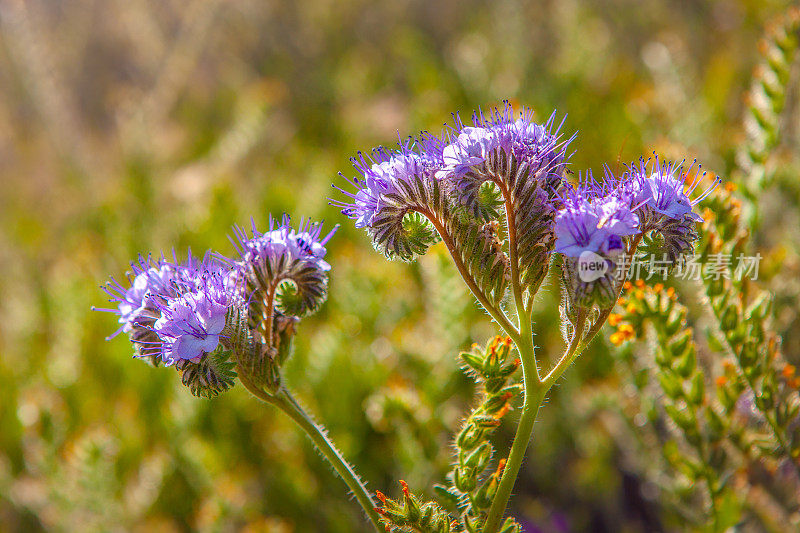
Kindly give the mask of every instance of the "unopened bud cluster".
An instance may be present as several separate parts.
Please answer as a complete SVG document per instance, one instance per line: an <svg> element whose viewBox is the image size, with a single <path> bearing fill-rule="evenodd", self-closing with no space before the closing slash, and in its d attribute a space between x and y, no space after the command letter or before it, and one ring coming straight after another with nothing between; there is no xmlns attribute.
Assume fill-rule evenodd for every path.
<svg viewBox="0 0 800 533"><path fill-rule="evenodd" d="M494 454L494 448L490 441L491 436L500 424L502 419L512 408L511 402L522 390L522 384L513 383L513 375L520 366L520 360L513 357L513 344L509 338L497 336L490 340L484 348L474 345L471 351L462 353L461 358L467 371L476 378L481 396L480 402L468 415L455 440L456 456L452 471L448 476L448 486L439 488L440 493L446 492L461 510L461 518L468 531L479 531L497 489L497 485L505 461L501 459L494 473L488 476L483 476Z"/></svg>
<svg viewBox="0 0 800 533"><path fill-rule="evenodd" d="M379 514L387 532L449 533L456 531L456 522L452 520L447 512L443 510L434 502L422 502L420 498L411 493L406 482L401 480L402 498L398 500L392 500L379 491L375 493L382 506L375 509Z"/></svg>
<svg viewBox="0 0 800 533"><path fill-rule="evenodd" d="M733 503L738 501L736 486L753 482L745 475L747 463L751 462L790 472L798 457L798 424L797 389L800 385L794 365L778 364L778 354L774 352L766 359L761 354L742 374L734 362L727 360L708 369L698 358L698 350L693 330L685 326L687 309L677 301L674 291L659 284L651 287L639 281L629 286L627 297L619 302L621 311L609 316L609 324L617 329L610 337L614 344L621 344L644 335L646 328L651 327L655 334L654 370L642 361L631 361L634 371L634 382L639 390L647 419L663 441L663 456L674 472L682 474L671 487L680 497L688 501L701 495L710 515L718 501L727 500ZM777 496L783 492L791 502L800 486L800 476L777 476L769 481L769 490ZM725 340L710 332L707 337L709 347L713 352L730 353ZM757 300L745 322L763 323L765 316L763 302ZM660 390L660 396L648 395L648 383ZM728 316L728 327L739 320ZM664 435L665 420L670 431Z"/></svg>
<svg viewBox="0 0 800 533"><path fill-rule="evenodd" d="M480 402L467 416L454 442L456 454L451 472L447 475L447 484L434 486L438 499L447 510L432 502L422 503L421 499L411 493L404 482L400 482L403 489L403 498L398 501L391 500L378 491L377 496L383 505L378 511L387 527L387 531L411 531L428 532L453 531L475 533L482 532L488 509L495 495L506 460L501 458L492 472L485 475L495 454L490 438L511 408L511 402L522 390L522 386L513 382L513 377L521 362L513 357L514 348L510 338L495 336L483 348L475 344L470 351L460 354L465 370L475 379L479 386ZM519 526L513 518L508 518L499 529L504 533L519 533Z"/></svg>

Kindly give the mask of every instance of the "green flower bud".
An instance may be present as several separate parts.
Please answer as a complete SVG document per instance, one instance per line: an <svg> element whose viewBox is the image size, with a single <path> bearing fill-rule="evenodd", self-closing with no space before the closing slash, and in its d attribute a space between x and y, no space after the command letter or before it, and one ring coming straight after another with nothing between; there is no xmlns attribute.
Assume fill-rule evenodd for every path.
<svg viewBox="0 0 800 533"><path fill-rule="evenodd" d="M683 390L680 382L672 373L661 372L663 373L658 374L658 380L661 387L665 394L670 398L674 400L681 398L683 395Z"/></svg>
<svg viewBox="0 0 800 533"><path fill-rule="evenodd" d="M702 374L698 372L692 378L688 396L687 397L693 404L699 406L703 404L705 395L705 382Z"/></svg>

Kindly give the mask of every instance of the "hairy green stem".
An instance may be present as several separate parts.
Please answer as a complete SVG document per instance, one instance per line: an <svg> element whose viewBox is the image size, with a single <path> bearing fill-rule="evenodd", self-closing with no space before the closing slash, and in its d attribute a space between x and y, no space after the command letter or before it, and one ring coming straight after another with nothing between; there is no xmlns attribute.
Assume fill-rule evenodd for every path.
<svg viewBox="0 0 800 533"><path fill-rule="evenodd" d="M556 382L582 351L589 342L582 342L583 338L583 330L587 315L587 310L584 308L580 308L577 314L573 338L567 350L549 373L544 377L542 381L548 389Z"/></svg>
<svg viewBox="0 0 800 533"><path fill-rule="evenodd" d="M509 455L494 498L490 507L484 529L484 533L496 533L499 527L505 511L527 448L532 436L534 424L540 407L547 391L545 387L534 374L535 363L533 351L518 345L523 371L524 393L524 402L519 422Z"/></svg>
<svg viewBox="0 0 800 533"><path fill-rule="evenodd" d="M483 533L494 533L498 530L519 472L524 456L533 434L534 425L540 407L547 393L557 378L540 380L537 373L532 372L536 367L536 363L532 348L525 346L518 346L522 363L525 397L519 423L504 470L495 495L489 510ZM571 361L579 346L585 318L585 312L581 311L578 315L574 336L568 348L561 358L557 367L565 361Z"/></svg>
<svg viewBox="0 0 800 533"><path fill-rule="evenodd" d="M530 311L526 308L520 278L516 226L512 199L509 192L502 183L498 183L505 199L505 208L509 242L509 255L512 285L518 323L518 330L520 334L520 339L525 345L525 350L529 350L533 362L532 369L537 381L539 380L539 371L534 352L532 327Z"/></svg>
<svg viewBox="0 0 800 533"><path fill-rule="evenodd" d="M313 421L285 387L281 387L274 395L267 393L254 385L240 373L240 380L250 393L266 403L276 406L291 418L307 435L347 485L378 532L384 532L384 528L375 509L376 505L366 487L326 434L323 428Z"/></svg>

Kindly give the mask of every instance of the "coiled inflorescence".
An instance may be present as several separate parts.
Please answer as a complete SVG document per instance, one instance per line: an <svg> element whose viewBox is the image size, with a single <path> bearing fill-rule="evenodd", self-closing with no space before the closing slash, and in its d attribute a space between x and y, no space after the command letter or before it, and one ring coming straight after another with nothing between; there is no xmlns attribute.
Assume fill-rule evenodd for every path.
<svg viewBox="0 0 800 533"><path fill-rule="evenodd" d="M202 260L190 255L186 262L140 258L133 263L128 287L112 279L104 288L117 308L103 310L118 314L121 327L112 337L121 332L128 333L135 350L135 357L145 358L155 365L175 366L182 373L182 381L197 396L212 396L232 386L236 375L234 365L254 383L275 389L279 382L278 369L288 356L290 344L299 318L317 310L327 296L328 263L324 261L325 245L336 229L321 239L321 225L307 222L295 230L290 226L288 216L280 224L270 221L269 232L261 234L254 228L250 239L237 227L235 240L241 256L239 260L230 260L216 254L207 254Z"/></svg>
<svg viewBox="0 0 800 533"><path fill-rule="evenodd" d="M250 238L241 228L234 228L235 238L234 243L241 257L232 263L245 286L248 305L249 329L256 347L255 352L246 356L240 363L240 367L250 369L253 380L266 384L273 389L279 385L278 369L288 357L296 325L300 318L317 311L327 297L328 273L331 267L324 259L326 252L325 246L336 230L337 226L323 237L321 223L302 222L297 229L292 228L287 216L278 223L270 218L268 232L260 233L253 224Z"/></svg>
<svg viewBox="0 0 800 533"><path fill-rule="evenodd" d="M457 115L454 124L438 137L425 132L417 138L402 142L397 150L375 149L371 157L360 154L352 161L360 176L349 181L357 189L346 202L333 202L369 233L376 248L391 258L410 260L441 238L467 275L473 278L490 301L497 302L504 296L513 268L519 268L521 282L527 287L537 287L546 272L555 239L553 231L556 206L554 200L562 182L568 158L566 148L570 140L562 141L552 117L543 125L533 122L531 111L526 108L516 117L510 104L506 103L501 111L496 109L487 114L475 113L472 126L465 126ZM504 219L497 213L501 204L507 213Z"/></svg>
<svg viewBox="0 0 800 533"><path fill-rule="evenodd" d="M700 196L692 200L693 191L703 182L704 174L696 171L686 184L694 165L684 172L682 164L643 161L629 166L620 176L607 169L603 180L597 182L589 172L576 186L565 178L569 156L567 149L575 135L563 139L553 113L543 125L532 121L532 110L525 108L517 115L507 101L502 108L473 114L472 125L465 125L458 116L440 137L425 132L400 144L396 151L378 147L370 158L360 153L353 163L360 176L350 180L356 192L343 191L351 200L334 202L360 227L368 231L376 248L391 258L412 259L442 238L463 275L483 304L498 304L513 283L518 304L523 291L529 297L535 293L547 273L553 252L563 257L562 270L568 308L607 306L616 301L624 276L622 272L641 241L668 266L674 266L693 246L697 238L696 222L702 219L693 209L717 184L718 179Z"/></svg>

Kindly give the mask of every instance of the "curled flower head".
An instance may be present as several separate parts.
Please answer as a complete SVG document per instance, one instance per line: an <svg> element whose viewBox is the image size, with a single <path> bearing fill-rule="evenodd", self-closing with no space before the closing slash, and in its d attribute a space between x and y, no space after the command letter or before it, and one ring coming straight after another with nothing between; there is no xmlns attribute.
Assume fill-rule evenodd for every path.
<svg viewBox="0 0 800 533"><path fill-rule="evenodd" d="M387 213L400 206L417 180L429 180L441 164L443 144L442 140L423 132L418 139L409 139L398 144L398 149L394 150L378 147L368 156L361 152L350 160L360 176L352 179L345 178L358 190L354 193L338 189L353 200L347 202L333 201L332 203L343 209L342 213L356 221L355 225L359 228L372 228L386 217Z"/></svg>
<svg viewBox="0 0 800 533"><path fill-rule="evenodd" d="M313 223L309 220L301 223L296 230L290 225L290 220L288 216L284 216L279 224L270 217L269 228L267 232L263 233L259 232L253 221L251 238L241 228L234 228L235 234L235 244L239 251L241 258L241 263L256 265L299 262L313 267L323 272L329 271L331 267L324 259L327 252L325 246L338 229L338 224L322 238L322 223Z"/></svg>
<svg viewBox="0 0 800 533"><path fill-rule="evenodd" d="M239 276L245 280L248 301L252 304L263 306L263 310L271 320L274 316L270 309L276 308L287 315L300 316L315 311L327 296L327 276L330 266L324 259L327 251L325 246L337 230L338 225L322 237L322 224L303 221L297 229L293 228L288 217L284 216L279 224L270 217L269 229L264 233L259 232L253 223L252 234L249 238L241 228L235 228L235 243L241 258L233 264Z"/></svg>
<svg viewBox="0 0 800 533"><path fill-rule="evenodd" d="M498 208L502 205L513 221L514 239L512 255L518 256L523 286L536 289L546 273L555 238L554 232L557 194L564 182L563 176L568 159L566 149L572 138L562 139L559 131L562 126L554 123L555 113L542 125L533 121L533 112L527 107L517 114L506 101L502 109L493 109L485 114L480 110L473 115L473 126L464 126L457 115L447 144L443 150L442 165L436 173L436 178L442 181L455 205L474 219L488 221L500 219Z"/></svg>
<svg viewBox="0 0 800 533"><path fill-rule="evenodd" d="M351 198L347 201L330 201L340 208L342 213L356 221L356 227L366 228L376 248L390 257L399 257L407 260L425 251L436 239L436 233L418 214L428 215L442 210L441 197L435 174L442 164L443 139L422 132L419 137L400 142L396 151L380 147L374 150L370 157L361 153L351 160L360 177L347 180L357 189L355 193L339 189L344 194Z"/></svg>
<svg viewBox="0 0 800 533"><path fill-rule="evenodd" d="M683 163L663 162L656 156L654 160L640 160L638 164L632 164L617 182L618 188L628 192L632 199L632 208L641 220L641 230L645 235L643 240L645 248L659 260L666 261L671 267L676 265L680 258L691 252L698 237L696 223L704 220L694 209L700 201L712 193L721 180L717 176L702 193L692 198L694 192L704 181L706 173L701 171L700 165L695 166L696 161L691 164L687 170L683 170Z"/></svg>
<svg viewBox="0 0 800 533"><path fill-rule="evenodd" d="M181 372L183 383L196 395L210 397L232 386L235 373L225 354L215 351L223 337L226 315L221 314L221 305L227 312L235 301L241 307L241 290L237 284L237 279L219 258L207 253L202 259L190 254L185 262L169 261L163 257L157 261L141 258L133 264L127 288L112 279L104 288L118 306L114 309L102 309L119 315L122 325L120 329L128 334L134 347L134 357L146 359L155 366L161 364L174 365ZM213 358L203 357L210 352L219 353Z"/></svg>

